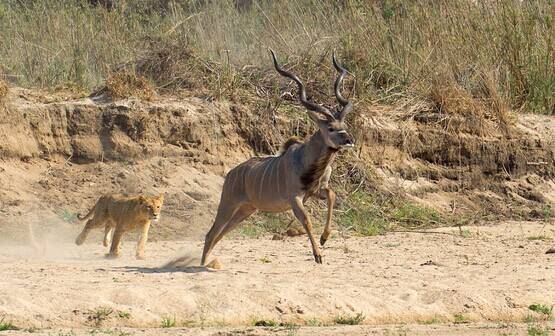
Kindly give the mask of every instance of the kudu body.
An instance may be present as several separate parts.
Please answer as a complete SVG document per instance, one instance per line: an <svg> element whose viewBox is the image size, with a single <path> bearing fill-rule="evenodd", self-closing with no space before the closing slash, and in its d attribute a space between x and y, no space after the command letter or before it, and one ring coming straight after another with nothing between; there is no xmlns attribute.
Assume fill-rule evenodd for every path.
<svg viewBox="0 0 555 336"><path fill-rule="evenodd" d="M292 209L295 216L302 224L310 240L314 257L317 263L322 263L321 253L312 233L312 224L304 205L305 201L312 196L327 197L328 212L326 224L319 243L323 246L329 236L335 195L328 185L332 169L331 164L339 151L353 146L353 140L345 129L344 118L352 108L352 103L342 97L339 91L339 87L347 71L339 65L334 54L333 63L339 74L334 85L335 95L342 108L337 115L332 114L328 109L307 100L305 87L297 76L281 68L273 51L270 50L276 70L282 75L295 81L298 87L300 101L307 109L310 117L317 125L319 129L304 143L296 141L288 141L279 156L255 157L248 160L230 170L225 179L220 202L214 224L206 236L201 263L204 266L208 255L219 240L257 210L269 212L282 212Z"/></svg>

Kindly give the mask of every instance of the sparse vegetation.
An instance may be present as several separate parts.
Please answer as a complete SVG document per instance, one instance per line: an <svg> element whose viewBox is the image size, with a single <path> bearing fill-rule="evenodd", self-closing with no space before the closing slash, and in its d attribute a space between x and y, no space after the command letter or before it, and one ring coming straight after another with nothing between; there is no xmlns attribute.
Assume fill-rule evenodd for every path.
<svg viewBox="0 0 555 336"><path fill-rule="evenodd" d="M542 304L533 304L528 307L530 310L540 314L543 314L549 316L551 315L553 307L550 307L546 305Z"/></svg>
<svg viewBox="0 0 555 336"><path fill-rule="evenodd" d="M370 236L379 235L393 229L414 229L435 227L443 225L452 225L455 220L432 209L413 203L409 203L401 197L385 194L378 191L370 192L359 190L348 195L344 202L349 206L343 211L336 211L334 219L343 230L350 231L362 236ZM289 213L266 213L262 212L247 220L234 234L254 238L258 238L266 234L283 234L292 224L298 224L297 220ZM312 214L316 217L312 224L317 227L324 223L325 217L325 207L318 212ZM460 234L466 237L470 235L469 230L462 230ZM341 188L349 188L349 186L339 187L339 193L348 193L348 190L341 190ZM270 262L265 258L260 258L261 263ZM385 247L397 247L398 245Z"/></svg>
<svg viewBox="0 0 555 336"><path fill-rule="evenodd" d="M326 324L320 320L316 318L312 318L308 320L307 319L306 324L308 326L315 327L319 327L327 325Z"/></svg>
<svg viewBox="0 0 555 336"><path fill-rule="evenodd" d="M442 223L442 219L439 214L439 213L431 209L413 204L408 203L404 203L394 209L392 213L392 218L396 221L400 223L404 226L427 226L437 224L435 225Z"/></svg>
<svg viewBox="0 0 555 336"><path fill-rule="evenodd" d="M462 229L462 227L459 227L459 233L461 237L467 238L471 236L472 235L470 231L471 230L466 229Z"/></svg>
<svg viewBox="0 0 555 336"><path fill-rule="evenodd" d="M346 229L351 229L361 235L366 236L371 236L384 233L389 227L386 214L385 214L383 209L389 207L390 203L389 200L377 200L366 193L360 191L352 194L349 198L349 203L351 204L351 208L337 217L337 223Z"/></svg>
<svg viewBox="0 0 555 336"><path fill-rule="evenodd" d="M252 324L253 326L270 327L276 327L280 325L277 321L270 319L254 319L252 320Z"/></svg>
<svg viewBox="0 0 555 336"><path fill-rule="evenodd" d="M358 191L349 196L347 201L350 207L348 210L339 214L337 220L338 224L345 229L351 229L361 235L366 236L371 236L381 234L391 229L398 227L406 229L419 228L427 228L442 225L447 225L451 223L448 218L444 218L437 212L431 209L412 203L408 203L401 198L382 194L378 192L372 194L368 192Z"/></svg>
<svg viewBox="0 0 555 336"><path fill-rule="evenodd" d="M61 331L56 334L56 336L75 336L75 333L71 330L66 332Z"/></svg>
<svg viewBox="0 0 555 336"><path fill-rule="evenodd" d="M467 317L462 314L455 314L454 317L454 323L457 324L462 324L469 323L469 321Z"/></svg>
<svg viewBox="0 0 555 336"><path fill-rule="evenodd" d="M99 307L94 310L90 310L87 315L87 320L92 323L95 327L97 327L101 326L103 322L109 318L113 312L113 309L106 307Z"/></svg>
<svg viewBox="0 0 555 336"><path fill-rule="evenodd" d="M428 325L441 323L441 320L437 317L435 316L431 318L424 321L423 320L423 324Z"/></svg>
<svg viewBox="0 0 555 336"><path fill-rule="evenodd" d="M547 336L549 335L547 327L537 323L529 323L527 327L527 332L528 336Z"/></svg>
<svg viewBox="0 0 555 336"><path fill-rule="evenodd" d="M348 315L342 316L338 316L334 318L334 322L337 324L346 325L357 325L361 324L364 320L365 318L363 314L361 313L357 313L356 315L352 316L346 316Z"/></svg>
<svg viewBox="0 0 555 336"><path fill-rule="evenodd" d="M19 328L15 326L12 322L8 321L7 321L3 318L1 319L0 320L0 331L19 330Z"/></svg>
<svg viewBox="0 0 555 336"><path fill-rule="evenodd" d="M279 322L272 319L265 319L253 318L251 321L251 325L261 327L281 327L285 328L285 329L293 332L297 330L299 327L299 325L293 323L287 322Z"/></svg>
<svg viewBox="0 0 555 336"><path fill-rule="evenodd" d="M162 318L161 327L164 328L171 328L176 326L176 320L175 316L167 316Z"/></svg>
<svg viewBox="0 0 555 336"><path fill-rule="evenodd" d="M126 311L120 311L119 310L118 315L120 318L129 319L131 315L130 312Z"/></svg>

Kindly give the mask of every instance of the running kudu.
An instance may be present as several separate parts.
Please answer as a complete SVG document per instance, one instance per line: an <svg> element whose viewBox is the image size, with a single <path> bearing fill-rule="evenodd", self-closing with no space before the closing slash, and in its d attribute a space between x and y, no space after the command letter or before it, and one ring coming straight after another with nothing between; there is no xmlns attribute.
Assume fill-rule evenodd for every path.
<svg viewBox="0 0 555 336"><path fill-rule="evenodd" d="M317 125L319 129L304 143L288 140L279 156L255 157L248 160L230 170L225 179L218 210L213 226L206 235L201 264L205 265L207 257L217 242L226 234L235 228L249 216L258 210L270 212L281 212L292 209L295 216L301 222L309 237L316 263L322 263L322 257L318 246L312 233L312 224L304 205L305 201L312 196L327 198L328 211L326 224L319 243L323 245L329 237L335 194L328 185L332 169L331 165L339 150L354 147L353 139L346 130L345 117L352 109L353 104L340 94L340 85L347 71L338 63L334 53L332 60L335 68L339 73L334 84L335 95L342 108L335 114L326 108L307 100L306 90L304 85L298 77L280 66L274 52L270 50L276 71L297 83L300 102L307 108L309 116Z"/></svg>

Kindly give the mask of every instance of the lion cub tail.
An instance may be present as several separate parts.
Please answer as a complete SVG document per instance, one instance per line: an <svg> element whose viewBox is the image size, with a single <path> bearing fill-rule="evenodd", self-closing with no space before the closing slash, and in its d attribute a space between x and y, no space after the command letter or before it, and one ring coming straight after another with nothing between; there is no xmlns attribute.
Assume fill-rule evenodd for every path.
<svg viewBox="0 0 555 336"><path fill-rule="evenodd" d="M96 203L91 210L86 214L88 215L82 216L81 214L77 214L77 218L82 221L90 218L93 214L96 208Z"/></svg>

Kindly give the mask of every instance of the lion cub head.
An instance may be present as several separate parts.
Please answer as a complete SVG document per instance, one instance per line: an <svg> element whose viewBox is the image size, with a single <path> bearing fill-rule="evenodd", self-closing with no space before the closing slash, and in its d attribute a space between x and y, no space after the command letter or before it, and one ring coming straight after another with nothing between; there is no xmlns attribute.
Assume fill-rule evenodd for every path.
<svg viewBox="0 0 555 336"><path fill-rule="evenodd" d="M160 218L161 209L163 204L164 199L164 195L160 193L160 195L156 197L144 196L139 196L139 200L146 210L148 214L150 220L157 222Z"/></svg>

